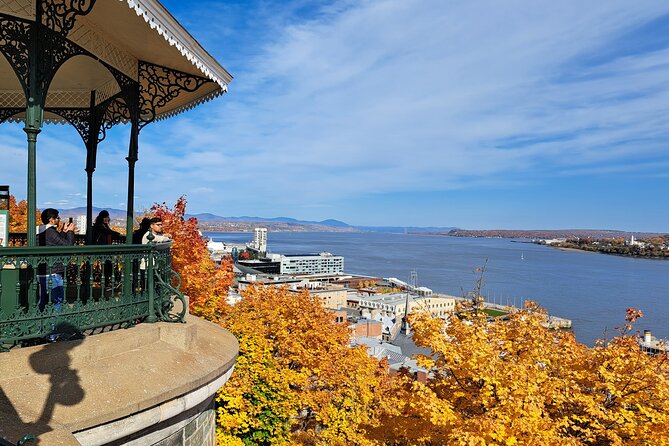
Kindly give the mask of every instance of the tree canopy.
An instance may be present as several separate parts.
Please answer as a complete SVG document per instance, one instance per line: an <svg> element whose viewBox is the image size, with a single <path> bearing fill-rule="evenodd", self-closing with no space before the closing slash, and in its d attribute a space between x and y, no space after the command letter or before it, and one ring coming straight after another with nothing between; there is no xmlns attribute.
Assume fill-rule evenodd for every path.
<svg viewBox="0 0 669 446"><path fill-rule="evenodd" d="M154 205L151 209L151 214L162 219L164 232L172 235L173 245L171 249L172 259L172 267L181 276L181 291L188 296L190 312L205 319L216 322L225 311L228 289L233 282L232 264L225 260L220 265L216 265L209 255L205 241L199 231L196 217L186 218L186 212L187 199L182 195L171 209L166 203Z"/></svg>
<svg viewBox="0 0 669 446"><path fill-rule="evenodd" d="M242 292L242 300L230 308L224 301L232 276L230 263L219 268L210 260L195 220L185 218L186 201L182 197L172 210L163 204L154 206L153 212L165 219L165 231L174 235L173 264L182 277L182 290L190 296L191 311L230 330L239 339L240 349L232 377L217 394L217 441L219 445L459 445L669 445L669 361L666 354L651 356L640 350L632 326L642 313L631 308L617 337L590 348L577 342L572 333L548 330L542 325L548 315L533 302L504 319L490 319L476 308L476 300L445 321L420 311L409 316L415 344L431 349L431 355L420 358L420 364L430 371L426 382L417 381L408 373L391 374L386 362L368 356L364 348L350 346L350 333L306 291L298 295L282 288L252 287Z"/></svg>

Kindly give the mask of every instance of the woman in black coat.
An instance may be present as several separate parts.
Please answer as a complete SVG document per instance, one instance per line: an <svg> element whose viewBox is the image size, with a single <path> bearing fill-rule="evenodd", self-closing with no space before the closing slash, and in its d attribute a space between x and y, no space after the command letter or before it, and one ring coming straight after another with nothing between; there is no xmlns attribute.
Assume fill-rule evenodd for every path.
<svg viewBox="0 0 669 446"><path fill-rule="evenodd" d="M110 245L115 237L119 237L121 234L115 231L110 228L109 223L110 219L108 210L102 210L96 218L92 228L93 240L93 244L98 245Z"/></svg>

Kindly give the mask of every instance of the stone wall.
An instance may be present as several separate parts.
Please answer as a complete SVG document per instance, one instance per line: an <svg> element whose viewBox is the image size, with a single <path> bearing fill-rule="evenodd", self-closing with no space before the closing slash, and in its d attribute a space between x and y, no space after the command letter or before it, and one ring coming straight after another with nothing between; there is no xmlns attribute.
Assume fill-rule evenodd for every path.
<svg viewBox="0 0 669 446"><path fill-rule="evenodd" d="M152 446L215 446L216 442L215 437L215 408L214 410L213 399L210 404L201 412L188 420L187 424L166 438L152 444ZM146 444L146 438L142 438L138 444Z"/></svg>

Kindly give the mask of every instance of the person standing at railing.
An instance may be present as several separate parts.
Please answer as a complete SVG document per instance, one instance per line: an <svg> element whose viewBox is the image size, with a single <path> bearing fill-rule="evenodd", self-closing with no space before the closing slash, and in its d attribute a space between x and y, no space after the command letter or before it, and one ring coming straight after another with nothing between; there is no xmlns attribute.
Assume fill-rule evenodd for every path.
<svg viewBox="0 0 669 446"><path fill-rule="evenodd" d="M144 217L141 221L138 229L133 232L132 241L133 244L143 244L142 240L144 235L147 233L150 228L151 222L150 218Z"/></svg>
<svg viewBox="0 0 669 446"><path fill-rule="evenodd" d="M93 242L96 245L111 245L113 238L120 237L120 233L111 229L110 224L110 216L108 210L102 210L96 218L92 226Z"/></svg>
<svg viewBox="0 0 669 446"><path fill-rule="evenodd" d="M102 210L96 218L92 227L92 237L94 245L111 245L114 238L120 237L120 233L111 229L110 224L110 213L106 210ZM113 266L111 261L107 260L104 263L104 286L106 291L112 291L112 282ZM117 285L122 284L119 281Z"/></svg>
<svg viewBox="0 0 669 446"><path fill-rule="evenodd" d="M62 225L62 231L59 232L60 219L58 210L52 208L48 208L41 212L41 219L43 223L38 229L38 242L39 246L70 246L74 245L75 233L76 225L71 221ZM56 311L59 312L64 298L64 289L63 285L64 265L60 262L53 264L50 271L47 271L47 264L43 263L39 265L37 278L39 283L39 309L43 311L49 300L49 295Z"/></svg>
<svg viewBox="0 0 669 446"><path fill-rule="evenodd" d="M161 243L165 242L172 241L172 236L169 234L163 232L163 224L162 219L158 217L154 217L149 220L150 226L150 230L143 235L142 240L142 244L146 244L149 243L149 237L150 232L153 236L151 242L156 243Z"/></svg>
<svg viewBox="0 0 669 446"><path fill-rule="evenodd" d="M140 273L140 262L136 258L133 262L133 290L136 292L141 291L143 287L145 271L142 269ZM132 243L137 245L142 244L142 240L144 235L149 231L150 227L150 218L144 217L141 221L137 230L134 231L132 237Z"/></svg>
<svg viewBox="0 0 669 446"><path fill-rule="evenodd" d="M142 244L155 243L162 243L172 241L172 237L170 234L164 233L162 219L158 217L154 217L149 220L150 225L149 230L142 236ZM141 283L145 284L146 276L147 262L142 258L140 265ZM145 289L143 284L142 288Z"/></svg>

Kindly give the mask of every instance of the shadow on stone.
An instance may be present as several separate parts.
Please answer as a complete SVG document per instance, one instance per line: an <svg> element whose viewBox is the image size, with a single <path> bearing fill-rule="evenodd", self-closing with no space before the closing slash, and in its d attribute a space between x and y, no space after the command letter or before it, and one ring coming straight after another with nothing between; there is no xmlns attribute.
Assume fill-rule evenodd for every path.
<svg viewBox="0 0 669 446"><path fill-rule="evenodd" d="M48 424L51 420L56 405L72 406L77 404L83 400L85 393L82 387L76 370L70 368L71 359L68 352L82 342L83 338L77 328L71 324L64 322L56 325L54 332L59 334L61 339L73 339L68 342L61 342L49 344L32 354L29 359L31 366L36 373L50 375L51 388L37 423Z"/></svg>
<svg viewBox="0 0 669 446"><path fill-rule="evenodd" d="M35 372L40 374L49 375L50 387L41 412L32 412L39 413L39 417L33 421L26 422L22 420L32 414L19 414L4 390L0 387L0 446L8 445L38 445L46 443L40 440L40 435L54 431L53 427L49 425L53 417L54 410L57 405L70 406L78 404L84 399L85 393L82 387L76 370L71 368L71 360L69 352L81 343L83 339L80 331L72 324L64 322L56 325L54 332L59 334L59 339L69 341L46 344L30 355L28 359L30 365ZM35 441L26 441L26 434L35 437Z"/></svg>

